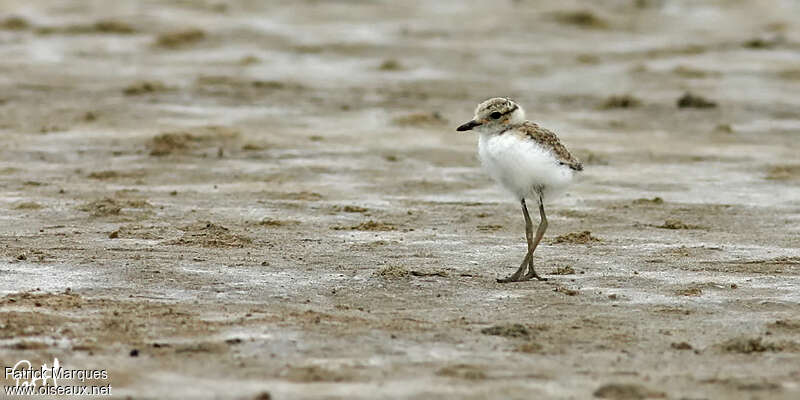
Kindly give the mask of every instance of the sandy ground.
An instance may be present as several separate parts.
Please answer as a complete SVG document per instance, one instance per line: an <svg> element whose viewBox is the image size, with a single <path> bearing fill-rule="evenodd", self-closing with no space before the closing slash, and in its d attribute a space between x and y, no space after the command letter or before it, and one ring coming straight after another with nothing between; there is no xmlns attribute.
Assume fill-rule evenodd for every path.
<svg viewBox="0 0 800 400"><path fill-rule="evenodd" d="M21 359L83 369L107 369L114 398L281 399L329 398L800 399L800 290L800 7L794 1L642 1L370 2L38 1L0 0L0 358L6 367ZM475 136L454 132L482 99L509 95L528 109L528 117L558 133L587 168L567 195L548 205L550 228L534 262L549 281L500 284L494 280L514 271L525 252L523 222L517 204L496 187L479 168Z"/></svg>

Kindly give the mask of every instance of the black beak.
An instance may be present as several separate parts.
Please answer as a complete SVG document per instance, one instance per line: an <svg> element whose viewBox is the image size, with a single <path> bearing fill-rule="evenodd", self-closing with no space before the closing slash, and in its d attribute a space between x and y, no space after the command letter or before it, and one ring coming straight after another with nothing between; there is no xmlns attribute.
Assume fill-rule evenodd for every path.
<svg viewBox="0 0 800 400"><path fill-rule="evenodd" d="M481 125L480 123L474 120L472 120L468 122L464 124L463 124L457 128L457 131L467 131L471 130L475 127Z"/></svg>

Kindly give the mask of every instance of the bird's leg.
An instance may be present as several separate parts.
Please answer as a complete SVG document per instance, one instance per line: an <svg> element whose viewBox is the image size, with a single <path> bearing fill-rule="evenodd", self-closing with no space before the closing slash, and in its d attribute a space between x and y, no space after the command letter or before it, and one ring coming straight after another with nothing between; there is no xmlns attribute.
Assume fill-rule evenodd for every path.
<svg viewBox="0 0 800 400"><path fill-rule="evenodd" d="M532 222L529 215L524 197L523 197L521 204L526 225L526 235L528 247L525 258L517 271L512 275L506 278L496 280L500 283L506 283L530 279L531 278L521 279L522 275L525 271L526 267L530 266L531 271L533 271L532 259L533 249L535 249L532 239Z"/></svg>
<svg viewBox="0 0 800 400"><path fill-rule="evenodd" d="M536 236L531 244L530 233L528 236L529 255L531 256L529 260L529 272L521 278L524 280L528 280L534 278L541 281L546 281L547 279L540 276L534 271L532 255L540 242L548 226L541 195L539 196L539 208L541 221L537 229ZM530 221L529 216L526 220ZM527 217L527 209L525 213Z"/></svg>
<svg viewBox="0 0 800 400"><path fill-rule="evenodd" d="M532 221L530 217L528 212L527 207L523 208L523 213L525 217L526 225L526 236L528 253L532 255L528 259L528 266L530 272L534 270L532 253L535 249L535 245L533 243L533 236ZM526 281L527 279L522 278Z"/></svg>

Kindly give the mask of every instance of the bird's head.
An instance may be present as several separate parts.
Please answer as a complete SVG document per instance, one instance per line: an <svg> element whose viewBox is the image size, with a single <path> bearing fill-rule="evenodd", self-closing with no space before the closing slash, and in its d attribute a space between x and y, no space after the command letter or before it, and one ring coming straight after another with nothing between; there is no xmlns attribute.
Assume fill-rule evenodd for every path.
<svg viewBox="0 0 800 400"><path fill-rule="evenodd" d="M480 132L491 132L504 129L508 126L522 123L526 120L524 111L518 104L507 98L492 98L483 102L476 107L474 118L470 121L463 124L457 128L457 131L465 131L474 130Z"/></svg>

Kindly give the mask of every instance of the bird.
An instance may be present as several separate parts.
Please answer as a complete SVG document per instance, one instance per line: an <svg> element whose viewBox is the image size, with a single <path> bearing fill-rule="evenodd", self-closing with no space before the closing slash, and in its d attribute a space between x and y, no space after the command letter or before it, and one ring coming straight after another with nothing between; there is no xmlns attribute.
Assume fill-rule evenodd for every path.
<svg viewBox="0 0 800 400"><path fill-rule="evenodd" d="M524 109L512 100L502 97L495 97L480 103L475 110L473 119L459 126L456 131L463 132L471 131L478 134L478 155L484 171L520 202L526 226L527 252L518 270L510 276L496 280L501 283L527 281L534 278L541 281L547 281L534 270L533 255L548 226L544 205L545 201L558 195L570 184L577 173L584 170L582 163L568 151L555 133L527 120ZM532 224L525 198L532 200L539 206L540 221L534 237Z"/></svg>

